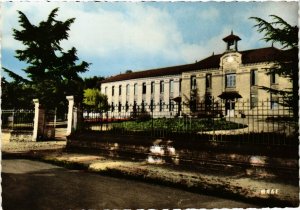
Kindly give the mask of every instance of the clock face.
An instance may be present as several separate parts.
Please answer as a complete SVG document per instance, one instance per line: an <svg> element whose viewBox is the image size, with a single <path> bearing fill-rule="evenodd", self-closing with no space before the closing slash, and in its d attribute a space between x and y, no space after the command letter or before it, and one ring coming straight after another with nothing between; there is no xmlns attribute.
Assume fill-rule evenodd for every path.
<svg viewBox="0 0 300 210"><path fill-rule="evenodd" d="M231 56L230 55L227 59L228 60L226 61L230 63L234 61L234 58Z"/></svg>

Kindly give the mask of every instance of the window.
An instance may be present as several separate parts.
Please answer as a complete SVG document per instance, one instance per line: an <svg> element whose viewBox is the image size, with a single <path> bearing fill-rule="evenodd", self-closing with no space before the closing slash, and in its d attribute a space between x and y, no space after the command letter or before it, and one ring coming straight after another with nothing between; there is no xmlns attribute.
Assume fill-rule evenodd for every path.
<svg viewBox="0 0 300 210"><path fill-rule="evenodd" d="M154 84L156 83L152 82L151 83L151 94L154 93Z"/></svg>
<svg viewBox="0 0 300 210"><path fill-rule="evenodd" d="M236 74L227 74L226 77L226 87L229 88L237 86L236 85Z"/></svg>
<svg viewBox="0 0 300 210"><path fill-rule="evenodd" d="M137 111L137 105L136 101L134 101L133 106L133 113L136 113Z"/></svg>
<svg viewBox="0 0 300 210"><path fill-rule="evenodd" d="M144 100L142 100L141 107L141 112L144 113L145 111L145 104Z"/></svg>
<svg viewBox="0 0 300 210"><path fill-rule="evenodd" d="M153 99L151 99L150 104L150 111L153 112L154 108L154 103Z"/></svg>
<svg viewBox="0 0 300 210"><path fill-rule="evenodd" d="M121 102L119 102L118 107L118 112L121 112L122 107Z"/></svg>
<svg viewBox="0 0 300 210"><path fill-rule="evenodd" d="M129 84L127 84L126 87L126 95L129 95Z"/></svg>
<svg viewBox="0 0 300 210"><path fill-rule="evenodd" d="M160 93L163 93L164 91L164 82L162 81L160 81Z"/></svg>
<svg viewBox="0 0 300 210"><path fill-rule="evenodd" d="M174 90L174 81L172 80L170 80L170 93L173 93L174 92L173 88Z"/></svg>
<svg viewBox="0 0 300 210"><path fill-rule="evenodd" d="M257 85L257 70L251 70L251 75L250 76L251 82L251 86Z"/></svg>
<svg viewBox="0 0 300 210"><path fill-rule="evenodd" d="M276 101L271 101L271 109L277 109L278 107L278 102Z"/></svg>
<svg viewBox="0 0 300 210"><path fill-rule="evenodd" d="M190 104L190 110L193 112L197 111L197 106L196 99L193 97L191 97Z"/></svg>
<svg viewBox="0 0 300 210"><path fill-rule="evenodd" d="M169 111L174 111L174 101L170 99L169 102Z"/></svg>
<svg viewBox="0 0 300 210"><path fill-rule="evenodd" d="M146 94L146 83L143 83L142 86L142 94Z"/></svg>
<svg viewBox="0 0 300 210"><path fill-rule="evenodd" d="M122 87L123 86L119 85L119 95L123 94L122 93Z"/></svg>
<svg viewBox="0 0 300 210"><path fill-rule="evenodd" d="M125 106L125 111L128 112L129 108L128 101L126 101Z"/></svg>
<svg viewBox="0 0 300 210"><path fill-rule="evenodd" d="M111 111L114 112L114 103L112 101L111 106Z"/></svg>
<svg viewBox="0 0 300 210"><path fill-rule="evenodd" d="M116 87L112 86L112 96L114 96L114 88Z"/></svg>
<svg viewBox="0 0 300 210"><path fill-rule="evenodd" d="M160 100L159 105L159 111L163 111L163 104L162 100Z"/></svg>
<svg viewBox="0 0 300 210"><path fill-rule="evenodd" d="M250 103L251 109L257 107L258 103L258 98L256 94L251 94L250 101Z"/></svg>
<svg viewBox="0 0 300 210"><path fill-rule="evenodd" d="M278 103L278 97L273 95L272 93L271 95L271 109L277 109L279 104Z"/></svg>
<svg viewBox="0 0 300 210"><path fill-rule="evenodd" d="M134 87L134 95L138 94L137 93L137 84L135 82Z"/></svg>
<svg viewBox="0 0 300 210"><path fill-rule="evenodd" d="M179 93L181 93L182 83L182 79L180 79L179 82Z"/></svg>
<svg viewBox="0 0 300 210"><path fill-rule="evenodd" d="M211 107L212 103L212 97L211 93L206 93L205 96L205 107L207 108Z"/></svg>
<svg viewBox="0 0 300 210"><path fill-rule="evenodd" d="M275 84L277 81L276 80L276 76L275 72L271 73L270 76L271 84Z"/></svg>
<svg viewBox="0 0 300 210"><path fill-rule="evenodd" d="M206 88L209 88L207 89L211 88L211 83L212 75L210 74L206 74Z"/></svg>
<svg viewBox="0 0 300 210"><path fill-rule="evenodd" d="M196 76L192 76L191 79L191 90L195 90L197 88L196 85Z"/></svg>

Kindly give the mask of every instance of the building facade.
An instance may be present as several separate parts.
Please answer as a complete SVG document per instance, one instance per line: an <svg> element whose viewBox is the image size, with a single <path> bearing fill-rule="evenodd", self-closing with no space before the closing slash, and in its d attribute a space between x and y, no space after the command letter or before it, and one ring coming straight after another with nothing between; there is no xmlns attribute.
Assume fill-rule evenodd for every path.
<svg viewBox="0 0 300 210"><path fill-rule="evenodd" d="M117 112L124 111L127 113L134 111L136 105L144 111L160 113L163 116L174 116L177 114L189 114L204 110L213 103L217 102L221 108L222 114L228 116L236 116L241 113L239 107L243 107L243 114L246 115L254 112L264 112L271 114L279 108L278 97L271 94L261 88L262 86L275 89L286 90L292 88L292 84L287 78L281 77L275 74L268 74L269 70L277 59L288 52L272 47L242 51L238 51L238 42L242 39L232 33L223 39L225 43L226 49L224 53L210 56L200 61L190 64L122 74L110 77L101 82L101 92L108 96L108 101L112 108L110 112ZM258 102L259 100L269 101L264 105L264 109L258 109ZM247 107L243 104L247 102ZM200 109L197 105L201 104ZM205 108L201 108L203 104Z"/></svg>

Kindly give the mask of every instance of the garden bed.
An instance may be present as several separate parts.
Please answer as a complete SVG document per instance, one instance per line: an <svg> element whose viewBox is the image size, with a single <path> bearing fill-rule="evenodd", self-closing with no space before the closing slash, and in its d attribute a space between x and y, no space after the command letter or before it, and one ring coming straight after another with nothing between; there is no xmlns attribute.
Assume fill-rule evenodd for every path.
<svg viewBox="0 0 300 210"><path fill-rule="evenodd" d="M152 119L144 121L131 121L116 123L113 124L112 129L123 129L131 131L143 131L160 130L175 131L179 132L183 131L194 132L208 131L217 130L224 130L239 129L247 127L247 125L231 122L224 119L220 119L208 118L204 119L182 118L175 118L177 119L171 118L172 119L164 118L158 119Z"/></svg>

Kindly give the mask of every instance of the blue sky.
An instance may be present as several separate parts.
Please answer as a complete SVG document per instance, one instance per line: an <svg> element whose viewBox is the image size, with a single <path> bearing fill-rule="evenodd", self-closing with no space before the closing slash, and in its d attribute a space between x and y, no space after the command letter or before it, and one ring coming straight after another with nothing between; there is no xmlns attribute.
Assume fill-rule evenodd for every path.
<svg viewBox="0 0 300 210"><path fill-rule="evenodd" d="M1 62L3 66L23 76L26 76L21 69L26 67L26 63L19 62L14 56L15 50L24 48L20 42L14 40L12 34L12 28L19 29L17 10L24 12L33 24L38 24L41 20L45 20L52 9L59 7L57 19L62 20L75 17L75 22L71 27L69 40L61 43L66 51L73 46L78 49L78 56L80 60L84 60L91 64L88 72L84 73L82 77L99 76L109 76L121 73L130 69L135 71L191 63L209 56L213 53L222 53L225 49L225 44L221 39L230 34L231 30L242 39L239 44L239 50L245 50L270 46L272 45L261 40L262 36L254 27L255 22L248 18L252 16L260 17L270 21L269 15L274 14L283 18L292 25L298 25L298 2L290 2L281 1L277 2L63 2L53 2L49 3L37 2L2 2L2 43Z"/></svg>

